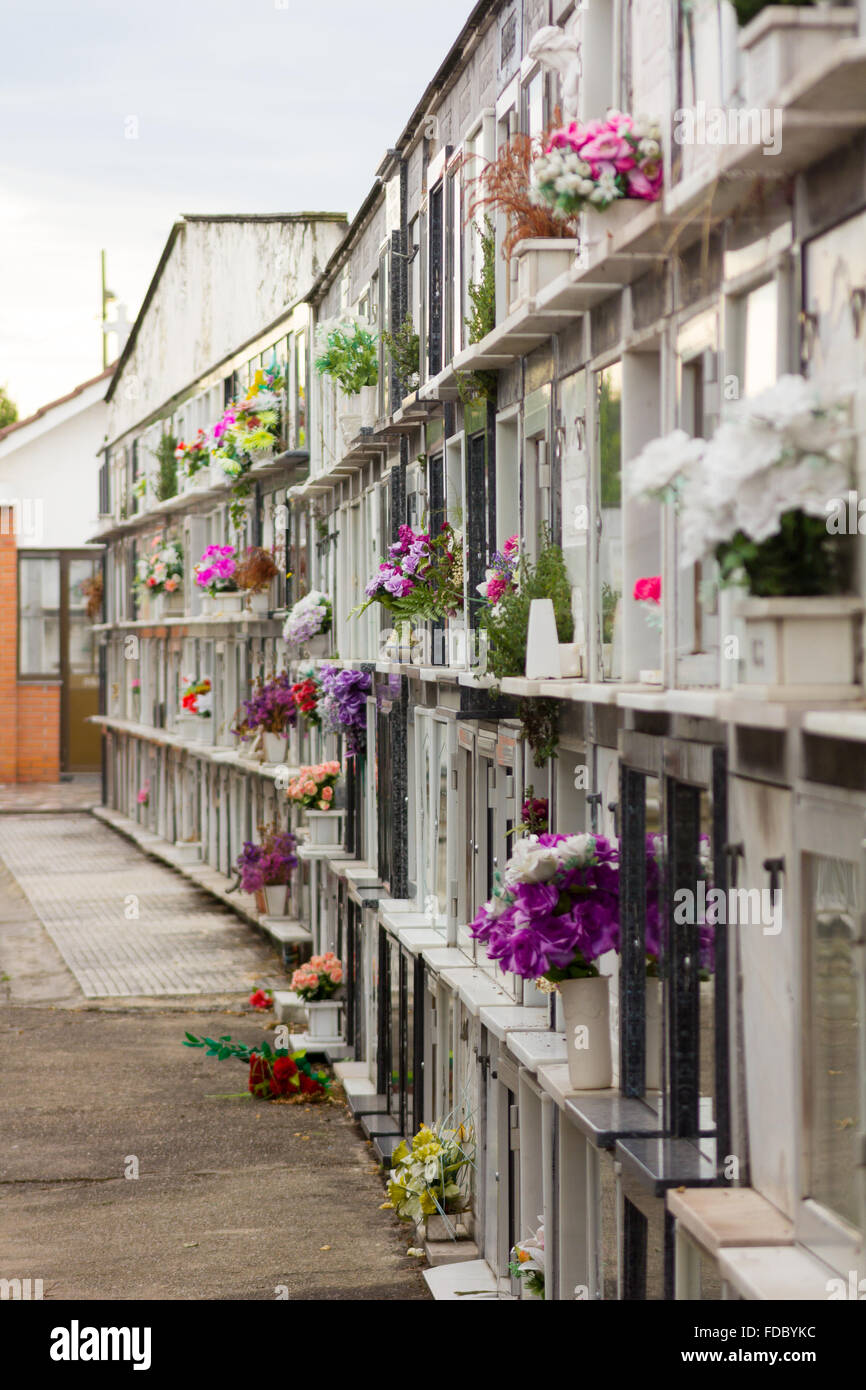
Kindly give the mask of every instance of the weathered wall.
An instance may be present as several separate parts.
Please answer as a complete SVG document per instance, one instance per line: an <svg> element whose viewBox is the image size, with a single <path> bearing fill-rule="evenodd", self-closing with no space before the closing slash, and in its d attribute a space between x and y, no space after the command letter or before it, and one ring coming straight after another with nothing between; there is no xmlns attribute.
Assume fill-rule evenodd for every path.
<svg viewBox="0 0 866 1390"><path fill-rule="evenodd" d="M109 439L115 440L259 333L307 291L343 237L346 223L335 215L323 215L327 220L309 221L301 215L281 219L185 220L180 226L126 363L115 383L109 407Z"/></svg>

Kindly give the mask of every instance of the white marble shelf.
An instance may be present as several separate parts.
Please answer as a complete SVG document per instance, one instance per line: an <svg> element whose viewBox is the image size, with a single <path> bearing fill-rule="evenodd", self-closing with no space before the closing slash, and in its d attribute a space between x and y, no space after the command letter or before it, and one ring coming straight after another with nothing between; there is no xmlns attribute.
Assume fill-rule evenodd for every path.
<svg viewBox="0 0 866 1390"><path fill-rule="evenodd" d="M486 1005L480 1009L479 1015L481 1023L500 1041L504 1041L508 1033L516 1031L548 1031L550 1026L548 1009L544 1007L530 1007L513 1004Z"/></svg>
<svg viewBox="0 0 866 1390"><path fill-rule="evenodd" d="M506 1043L508 1049L518 1061L531 1070L550 1063L567 1062L567 1046L565 1034L551 1031L530 1030L522 1031L518 1030L507 1034Z"/></svg>

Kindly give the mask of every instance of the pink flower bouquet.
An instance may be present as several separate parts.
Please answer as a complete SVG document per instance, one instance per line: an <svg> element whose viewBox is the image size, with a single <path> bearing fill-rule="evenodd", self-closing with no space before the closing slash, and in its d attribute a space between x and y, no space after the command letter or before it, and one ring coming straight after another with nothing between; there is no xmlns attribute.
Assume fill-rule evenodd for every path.
<svg viewBox="0 0 866 1390"><path fill-rule="evenodd" d="M291 981L291 989L307 1002L321 1002L331 997L339 987L343 978L342 964L332 951L321 955L313 955L308 963L294 972Z"/></svg>
<svg viewBox="0 0 866 1390"><path fill-rule="evenodd" d="M237 566L235 547L230 545L226 546L211 545L206 549L194 570L195 584L213 596L219 593L236 591L238 587L234 576Z"/></svg>
<svg viewBox="0 0 866 1390"><path fill-rule="evenodd" d="M604 211L613 203L623 198L656 202L661 196L663 176L660 130L657 125L611 109L605 119L582 124L576 121L553 132L543 152L533 162L531 175L534 194L538 201L548 203L563 217L572 217L586 208Z"/></svg>
<svg viewBox="0 0 866 1390"><path fill-rule="evenodd" d="M334 760L317 765L302 767L297 778L290 782L287 789L287 796L299 806L315 810L326 811L333 808L334 788L340 774L340 764Z"/></svg>

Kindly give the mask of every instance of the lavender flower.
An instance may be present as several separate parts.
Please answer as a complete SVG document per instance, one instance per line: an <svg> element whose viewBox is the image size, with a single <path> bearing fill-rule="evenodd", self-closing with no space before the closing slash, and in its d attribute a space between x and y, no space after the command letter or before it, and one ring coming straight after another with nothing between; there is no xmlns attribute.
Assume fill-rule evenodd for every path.
<svg viewBox="0 0 866 1390"><path fill-rule="evenodd" d="M347 742L347 750L350 754L363 753L365 745L366 721L366 697L371 691L371 678L368 672L341 669L333 666L324 666L321 670L321 683L323 695L319 705L323 730L345 735Z"/></svg>

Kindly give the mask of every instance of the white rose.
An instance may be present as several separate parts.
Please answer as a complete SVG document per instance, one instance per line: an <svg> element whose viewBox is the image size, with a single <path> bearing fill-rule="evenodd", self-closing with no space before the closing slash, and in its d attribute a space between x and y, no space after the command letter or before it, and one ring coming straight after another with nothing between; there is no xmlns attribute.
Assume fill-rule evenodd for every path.
<svg viewBox="0 0 866 1390"><path fill-rule="evenodd" d="M555 847L562 861L577 859L581 863L587 863L594 853L594 839L591 834L585 833L569 836Z"/></svg>
<svg viewBox="0 0 866 1390"><path fill-rule="evenodd" d="M518 841L504 873L504 882L509 885L520 883L538 883L550 881L558 871L559 865L555 847L539 845L535 836L530 836Z"/></svg>

